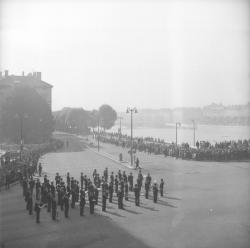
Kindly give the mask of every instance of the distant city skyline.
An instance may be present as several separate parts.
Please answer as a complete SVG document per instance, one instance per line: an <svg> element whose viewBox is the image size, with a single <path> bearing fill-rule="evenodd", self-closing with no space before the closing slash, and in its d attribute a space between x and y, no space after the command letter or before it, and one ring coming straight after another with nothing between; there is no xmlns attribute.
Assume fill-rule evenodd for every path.
<svg viewBox="0 0 250 248"><path fill-rule="evenodd" d="M9 74L21 75L23 71L27 74L33 71L41 71L43 80L53 85L52 97L52 110L59 110L65 107L82 107L87 110L96 109L106 102L119 112L126 110L127 106L134 106L140 109L158 109L182 107L202 107L214 103L226 105L247 104L250 100L250 84L249 80L250 72L250 50L249 1L245 0L191 1L121 1L117 3L112 1L90 1L25 0L21 1L11 0L1 0L0 5L0 50L1 56L0 71L9 70Z"/></svg>

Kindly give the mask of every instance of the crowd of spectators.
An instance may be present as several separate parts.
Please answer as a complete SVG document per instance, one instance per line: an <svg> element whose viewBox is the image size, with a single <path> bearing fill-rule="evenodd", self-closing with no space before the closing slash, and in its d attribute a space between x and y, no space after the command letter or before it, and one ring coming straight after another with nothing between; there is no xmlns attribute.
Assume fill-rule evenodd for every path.
<svg viewBox="0 0 250 248"><path fill-rule="evenodd" d="M188 160L209 161L229 161L250 160L250 140L227 141L219 142L213 144L207 141L197 141L195 146L191 146L187 143L177 144L173 142L172 143L168 143L161 139L156 139L151 137L147 137L143 138L135 137L133 140L133 148L134 152L138 151L145 152L149 154L162 154L165 156L169 156ZM131 148L131 140L130 136L126 135L121 135L118 133L107 133L101 132L99 136L100 141L105 143L109 143L126 148ZM98 133L93 132L93 136L98 140Z"/></svg>
<svg viewBox="0 0 250 248"><path fill-rule="evenodd" d="M23 152L17 151L9 151L3 154L0 159L0 190L5 184L5 188L8 189L11 183L19 181L21 175L29 175L34 173L37 169L37 164L40 157L44 154L62 148L64 143L61 141L54 138L51 142L37 146L33 148L27 149L23 149Z"/></svg>

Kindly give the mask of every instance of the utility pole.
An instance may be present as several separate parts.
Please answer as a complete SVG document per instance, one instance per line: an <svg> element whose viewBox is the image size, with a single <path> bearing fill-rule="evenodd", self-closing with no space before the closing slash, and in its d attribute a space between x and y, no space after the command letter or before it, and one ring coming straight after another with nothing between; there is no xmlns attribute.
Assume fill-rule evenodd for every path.
<svg viewBox="0 0 250 248"><path fill-rule="evenodd" d="M133 166L133 113L138 113L137 109L136 108L132 108L128 107L126 113L130 113L131 115L131 147L130 151L131 161L131 166Z"/></svg>
<svg viewBox="0 0 250 248"><path fill-rule="evenodd" d="M99 148L100 136L100 118L98 115L98 153L100 148L100 146Z"/></svg>

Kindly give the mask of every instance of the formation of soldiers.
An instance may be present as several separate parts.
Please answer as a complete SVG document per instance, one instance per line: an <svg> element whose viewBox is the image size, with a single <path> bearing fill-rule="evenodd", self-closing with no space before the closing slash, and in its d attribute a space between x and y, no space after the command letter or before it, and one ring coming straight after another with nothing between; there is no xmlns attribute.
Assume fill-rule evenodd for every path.
<svg viewBox="0 0 250 248"><path fill-rule="evenodd" d="M133 140L133 146L134 154L138 149L138 151L145 152L149 154L162 154L165 156L169 156L184 159L196 160L201 161L220 161L243 160L250 160L250 140L227 141L216 143L213 145L207 141L203 141L197 142L195 147L191 147L188 143L184 143L176 145L174 142L170 143L167 143L163 140L151 138L150 137L142 138L135 137ZM118 133L107 133L101 132L99 138L101 142L114 144L114 145L123 147L124 148L130 148L131 144L130 136L126 135L121 135ZM94 138L97 139L98 137L98 133L93 133Z"/></svg>
<svg viewBox="0 0 250 248"><path fill-rule="evenodd" d="M36 222L40 223L40 212L42 208L47 208L47 212L51 215L52 220L57 220L59 215L59 209L64 213L65 218L69 218L69 210L79 207L80 216L83 216L86 203L89 203L89 213L94 215L95 207L101 197L101 201L102 211L106 211L107 202L112 203L115 196L117 200L118 209L124 209L124 200L127 201L131 198L131 194L134 194L135 205L140 206L141 199L144 183L145 198L148 199L150 190L152 190L154 203L157 203L159 195L163 198L164 184L163 178L161 180L159 186L155 180L152 184L152 178L149 173L144 178L140 169L136 178L131 172L127 175L125 171L118 170L117 175L113 172L109 173L106 167L101 176L95 168L91 177L89 177L81 173L79 180L77 180L68 173L67 174L65 179L57 173L53 181L49 180L45 174L42 183L39 178L35 179L32 176L23 178L22 182L23 194L26 204L26 208L30 215L33 215L33 209L36 213Z"/></svg>

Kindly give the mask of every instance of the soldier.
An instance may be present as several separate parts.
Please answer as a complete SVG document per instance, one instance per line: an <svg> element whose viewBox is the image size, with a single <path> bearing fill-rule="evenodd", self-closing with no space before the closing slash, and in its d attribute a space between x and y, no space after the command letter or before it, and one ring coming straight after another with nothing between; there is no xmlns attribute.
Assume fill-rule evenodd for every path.
<svg viewBox="0 0 250 248"><path fill-rule="evenodd" d="M108 168L106 167L104 171L104 179L107 183L108 179Z"/></svg>
<svg viewBox="0 0 250 248"><path fill-rule="evenodd" d="M82 188L81 190L80 197L80 216L83 216L84 214L84 209L86 201L85 200L85 192Z"/></svg>
<svg viewBox="0 0 250 248"><path fill-rule="evenodd" d="M94 193L94 189L92 184L90 182L88 194L89 196L89 202L90 210L90 214L94 214L95 197Z"/></svg>
<svg viewBox="0 0 250 248"><path fill-rule="evenodd" d="M37 199L35 203L35 208L34 208L36 212L36 223L40 223L40 212L41 208L40 203Z"/></svg>
<svg viewBox="0 0 250 248"><path fill-rule="evenodd" d="M69 208L69 193L66 192L64 196L64 209L65 217L68 218Z"/></svg>
<svg viewBox="0 0 250 248"><path fill-rule="evenodd" d="M56 213L57 205L55 197L53 197L52 200L52 205L51 203L52 209L52 220L56 220Z"/></svg>
<svg viewBox="0 0 250 248"><path fill-rule="evenodd" d="M52 195L51 190L50 192L49 190L47 197L47 204L48 202L47 208L47 212L51 212L52 197Z"/></svg>
<svg viewBox="0 0 250 248"><path fill-rule="evenodd" d="M134 188L135 200L135 205L138 206L140 205L140 201L139 196L140 198L140 192L139 188L137 184L136 183Z"/></svg>
<svg viewBox="0 0 250 248"><path fill-rule="evenodd" d="M151 185L151 181L152 179L150 175L150 173L148 173L148 174L145 181L148 181L148 184Z"/></svg>
<svg viewBox="0 0 250 248"><path fill-rule="evenodd" d="M121 188L122 187L119 187L118 191L117 195L118 193L118 207L119 209L123 209L123 192Z"/></svg>
<svg viewBox="0 0 250 248"><path fill-rule="evenodd" d="M84 179L83 172L81 172L80 183L81 181L81 189L83 189L83 185Z"/></svg>
<svg viewBox="0 0 250 248"><path fill-rule="evenodd" d="M164 183L163 179L161 179L160 186L160 193L161 197L163 197L163 193Z"/></svg>
<svg viewBox="0 0 250 248"><path fill-rule="evenodd" d="M110 177L110 181L113 185L114 183L114 172L112 170Z"/></svg>
<svg viewBox="0 0 250 248"><path fill-rule="evenodd" d="M124 190L125 188L125 200L128 201L128 183L129 182L125 181Z"/></svg>
<svg viewBox="0 0 250 248"><path fill-rule="evenodd" d="M149 180L146 180L145 183L145 198L148 199L149 188L150 188Z"/></svg>
<svg viewBox="0 0 250 248"><path fill-rule="evenodd" d="M158 189L158 187L156 181L154 181L153 190L153 197L154 203L157 203Z"/></svg>
<svg viewBox="0 0 250 248"><path fill-rule="evenodd" d="M137 156L136 163L136 168L134 169L140 168L139 164L139 160Z"/></svg>
<svg viewBox="0 0 250 248"><path fill-rule="evenodd" d="M35 180L34 182L33 177L31 177L31 179L29 183L30 186L31 196L33 196L33 191L35 184Z"/></svg>
<svg viewBox="0 0 250 248"><path fill-rule="evenodd" d="M128 177L129 187L129 191L133 191L133 176L131 172L130 175Z"/></svg>
<svg viewBox="0 0 250 248"><path fill-rule="evenodd" d="M113 185L112 180L109 184L109 189L108 187L109 191L109 202L112 203L113 193Z"/></svg>
<svg viewBox="0 0 250 248"><path fill-rule="evenodd" d="M103 187L102 190L102 211L106 211L106 201L108 197L108 190L106 186L107 183L105 182Z"/></svg>
<svg viewBox="0 0 250 248"><path fill-rule="evenodd" d="M25 197L27 192L28 184L26 177L23 181L23 196Z"/></svg>
<svg viewBox="0 0 250 248"><path fill-rule="evenodd" d="M118 182L118 177L116 174L115 179L115 191L116 195L118 192L118 188L119 180Z"/></svg>
<svg viewBox="0 0 250 248"><path fill-rule="evenodd" d="M99 192L97 187L94 187L94 204L97 205L98 205Z"/></svg>
<svg viewBox="0 0 250 248"><path fill-rule="evenodd" d="M51 183L51 187L50 185L52 195L54 198L55 194L55 187L52 181Z"/></svg>
<svg viewBox="0 0 250 248"><path fill-rule="evenodd" d="M70 183L70 175L68 171L67 173L67 185L71 184Z"/></svg>

